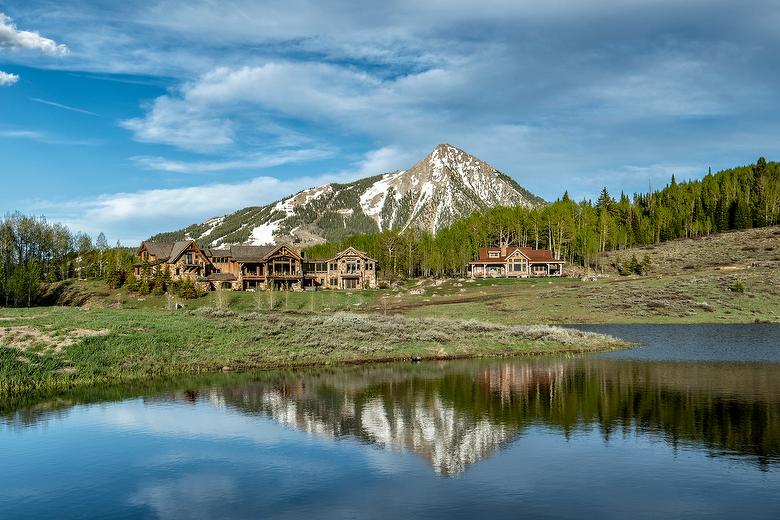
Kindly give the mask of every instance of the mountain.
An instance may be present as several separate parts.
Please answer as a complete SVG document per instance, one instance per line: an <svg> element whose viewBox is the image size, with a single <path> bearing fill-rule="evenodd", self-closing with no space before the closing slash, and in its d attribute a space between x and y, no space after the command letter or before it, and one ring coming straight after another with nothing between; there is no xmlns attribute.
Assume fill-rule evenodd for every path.
<svg viewBox="0 0 780 520"><path fill-rule="evenodd" d="M190 239L213 246L232 243L251 243L260 245L283 240L298 240L307 244L340 239L347 235L413 227L434 232L477 210L500 205L536 206L545 203L541 198L524 189L508 176L481 160L451 145L442 144L409 169L370 177L346 184L334 183L304 190L290 197L265 206L248 207L231 214L214 218L178 231L158 234L153 239L166 241Z"/></svg>

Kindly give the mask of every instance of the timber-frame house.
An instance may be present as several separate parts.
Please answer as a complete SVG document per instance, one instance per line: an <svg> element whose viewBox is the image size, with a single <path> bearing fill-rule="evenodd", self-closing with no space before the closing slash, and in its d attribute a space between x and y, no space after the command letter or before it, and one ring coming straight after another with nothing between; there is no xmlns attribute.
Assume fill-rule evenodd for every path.
<svg viewBox="0 0 780 520"><path fill-rule="evenodd" d="M327 259L306 259L299 247L289 244L283 244L271 246L234 245L217 248L200 248L194 240L174 242L144 241L136 252L140 260L134 267L135 276L142 276L146 265L152 273L160 269L167 269L173 280L189 279L205 289L262 290L270 288L295 290L324 288L341 289L375 288L377 284L377 262L365 253L350 247Z"/></svg>
<svg viewBox="0 0 780 520"><path fill-rule="evenodd" d="M528 247L514 247L503 246L499 247L485 247L479 249L479 258L469 263L469 271L472 278L509 277L537 277L558 276L562 275L564 260L554 259L548 250L540 250Z"/></svg>

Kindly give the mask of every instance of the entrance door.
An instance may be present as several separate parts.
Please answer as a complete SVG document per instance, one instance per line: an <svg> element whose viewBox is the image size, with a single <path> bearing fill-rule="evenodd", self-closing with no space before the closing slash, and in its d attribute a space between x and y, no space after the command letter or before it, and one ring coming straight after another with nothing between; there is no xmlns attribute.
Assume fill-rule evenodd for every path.
<svg viewBox="0 0 780 520"><path fill-rule="evenodd" d="M345 289L356 289L358 280L353 278L348 278L343 280L343 284Z"/></svg>

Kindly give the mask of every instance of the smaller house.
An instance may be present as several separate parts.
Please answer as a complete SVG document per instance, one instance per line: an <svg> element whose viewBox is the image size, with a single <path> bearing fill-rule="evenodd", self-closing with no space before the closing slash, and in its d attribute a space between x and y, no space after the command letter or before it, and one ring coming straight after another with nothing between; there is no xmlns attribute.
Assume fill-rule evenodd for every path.
<svg viewBox="0 0 780 520"><path fill-rule="evenodd" d="M553 258L548 250L540 250L528 247L514 247L502 246L500 247L485 247L479 249L479 256L477 260L470 262L469 267L471 278L506 277L516 277L520 278L533 277L562 276L564 261Z"/></svg>

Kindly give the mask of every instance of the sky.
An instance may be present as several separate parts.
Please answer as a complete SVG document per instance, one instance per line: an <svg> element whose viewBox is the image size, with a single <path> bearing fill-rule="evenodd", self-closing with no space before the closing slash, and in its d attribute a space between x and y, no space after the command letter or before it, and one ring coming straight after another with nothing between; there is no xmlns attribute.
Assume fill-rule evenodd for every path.
<svg viewBox="0 0 780 520"><path fill-rule="evenodd" d="M708 172L780 156L780 3L775 0L566 0L404 0L360 3L323 0L157 0L126 2L107 0L0 0L0 211L42 215L89 234L105 233L109 240L131 245L157 232L175 229L248 206L265 204L308 187L408 168L441 143L450 143L493 165L548 201L567 191L574 199L595 198L604 185L615 195L662 187L674 173L678 180L700 178Z"/></svg>

